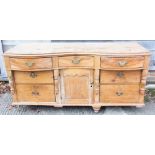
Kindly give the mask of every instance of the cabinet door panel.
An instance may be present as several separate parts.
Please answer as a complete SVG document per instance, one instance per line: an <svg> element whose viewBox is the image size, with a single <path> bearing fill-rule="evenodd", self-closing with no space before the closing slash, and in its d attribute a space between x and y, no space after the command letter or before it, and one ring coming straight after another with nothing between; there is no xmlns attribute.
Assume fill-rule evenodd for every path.
<svg viewBox="0 0 155 155"><path fill-rule="evenodd" d="M87 104L91 103L93 94L92 96L91 92L92 93L93 86L91 84L93 81L93 75L91 70L85 69L65 69L61 71L61 88L62 100L64 104Z"/></svg>

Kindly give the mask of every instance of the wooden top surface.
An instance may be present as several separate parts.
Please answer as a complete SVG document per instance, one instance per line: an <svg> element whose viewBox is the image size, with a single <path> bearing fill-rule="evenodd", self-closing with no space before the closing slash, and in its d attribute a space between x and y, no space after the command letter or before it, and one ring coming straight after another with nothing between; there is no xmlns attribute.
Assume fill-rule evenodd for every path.
<svg viewBox="0 0 155 155"><path fill-rule="evenodd" d="M96 42L90 43L77 43L73 42L75 43L35 43L23 44L16 46L13 48L6 51L4 55L7 56L29 56L36 55L34 56L47 55L54 55L80 54L85 54L104 55L148 55L150 54L148 50L147 50L136 42L128 42L102 43L94 43Z"/></svg>

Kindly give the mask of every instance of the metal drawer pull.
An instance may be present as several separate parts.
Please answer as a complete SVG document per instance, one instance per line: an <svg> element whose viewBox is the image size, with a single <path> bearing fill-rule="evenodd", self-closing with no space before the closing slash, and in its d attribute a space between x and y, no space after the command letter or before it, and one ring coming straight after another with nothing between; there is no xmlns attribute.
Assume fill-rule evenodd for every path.
<svg viewBox="0 0 155 155"><path fill-rule="evenodd" d="M128 62L126 61L120 61L116 63L121 67L125 66Z"/></svg>
<svg viewBox="0 0 155 155"><path fill-rule="evenodd" d="M38 76L37 75L35 72L31 72L30 75L30 77L34 78Z"/></svg>
<svg viewBox="0 0 155 155"><path fill-rule="evenodd" d="M34 62L26 62L25 65L29 67L32 67L34 63L35 64Z"/></svg>
<svg viewBox="0 0 155 155"><path fill-rule="evenodd" d="M123 94L123 92L116 92L117 97L118 96L122 96Z"/></svg>
<svg viewBox="0 0 155 155"><path fill-rule="evenodd" d="M124 73L122 72L117 72L117 76L121 78L122 77L124 76Z"/></svg>
<svg viewBox="0 0 155 155"><path fill-rule="evenodd" d="M73 65L74 64L79 64L80 63L80 59L76 57L72 60Z"/></svg>
<svg viewBox="0 0 155 155"><path fill-rule="evenodd" d="M39 96L39 92L36 91L31 93L33 94L31 95L35 96Z"/></svg>

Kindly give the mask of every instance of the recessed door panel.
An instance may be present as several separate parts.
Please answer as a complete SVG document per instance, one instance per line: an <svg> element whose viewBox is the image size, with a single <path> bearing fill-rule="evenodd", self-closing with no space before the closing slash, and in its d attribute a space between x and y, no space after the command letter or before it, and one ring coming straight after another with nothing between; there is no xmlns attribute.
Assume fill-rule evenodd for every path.
<svg viewBox="0 0 155 155"><path fill-rule="evenodd" d="M92 82L93 84L93 71L88 69L63 69L65 70L61 70L61 95L63 104L90 104L92 101L92 97L93 87Z"/></svg>

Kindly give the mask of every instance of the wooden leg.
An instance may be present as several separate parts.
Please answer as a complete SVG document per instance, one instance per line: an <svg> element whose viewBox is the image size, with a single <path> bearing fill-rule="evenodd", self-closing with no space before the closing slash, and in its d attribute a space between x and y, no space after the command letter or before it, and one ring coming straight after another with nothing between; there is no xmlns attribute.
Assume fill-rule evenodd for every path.
<svg viewBox="0 0 155 155"><path fill-rule="evenodd" d="M99 111L101 107L102 106L93 106L93 109L95 113L99 112Z"/></svg>

